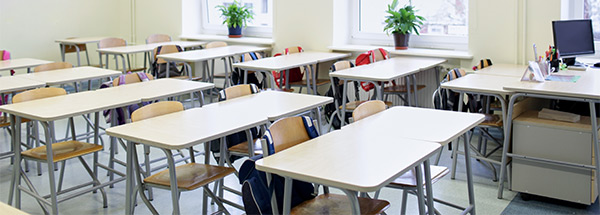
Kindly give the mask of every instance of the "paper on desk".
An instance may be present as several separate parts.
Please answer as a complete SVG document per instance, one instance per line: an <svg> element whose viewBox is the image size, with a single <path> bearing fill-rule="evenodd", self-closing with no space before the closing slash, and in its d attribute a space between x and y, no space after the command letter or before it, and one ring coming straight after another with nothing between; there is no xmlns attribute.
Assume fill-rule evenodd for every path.
<svg viewBox="0 0 600 215"><path fill-rule="evenodd" d="M576 83L581 76L577 75L560 75L554 74L549 76L544 80L548 81L552 81L569 82Z"/></svg>

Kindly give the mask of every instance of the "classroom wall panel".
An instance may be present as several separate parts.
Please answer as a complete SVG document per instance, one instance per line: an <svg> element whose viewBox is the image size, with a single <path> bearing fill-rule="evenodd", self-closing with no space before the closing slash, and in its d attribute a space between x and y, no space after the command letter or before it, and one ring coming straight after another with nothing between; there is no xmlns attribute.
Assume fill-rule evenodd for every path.
<svg viewBox="0 0 600 215"><path fill-rule="evenodd" d="M91 0L56 0L52 1L40 0L30 0L26 1L0 1L0 49L10 50L13 58L21 58L28 57L56 61L60 61L60 53L58 44L53 40L76 36L112 36L123 37L128 33L121 30L125 28L123 20L128 19L127 10L128 1L112 0L95 1ZM90 57L93 62L99 61L95 48L90 51ZM69 56L69 62L76 62L75 56Z"/></svg>

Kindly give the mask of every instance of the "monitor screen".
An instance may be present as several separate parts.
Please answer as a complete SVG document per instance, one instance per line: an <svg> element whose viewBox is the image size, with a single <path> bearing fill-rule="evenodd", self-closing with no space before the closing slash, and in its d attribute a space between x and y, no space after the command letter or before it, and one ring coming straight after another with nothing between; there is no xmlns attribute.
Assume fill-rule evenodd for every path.
<svg viewBox="0 0 600 215"><path fill-rule="evenodd" d="M569 56L589 54L594 54L595 52L592 25L592 21L589 19L584 19L582 20L574 20L554 21L552 22L555 47L559 50L559 54L562 56Z"/></svg>

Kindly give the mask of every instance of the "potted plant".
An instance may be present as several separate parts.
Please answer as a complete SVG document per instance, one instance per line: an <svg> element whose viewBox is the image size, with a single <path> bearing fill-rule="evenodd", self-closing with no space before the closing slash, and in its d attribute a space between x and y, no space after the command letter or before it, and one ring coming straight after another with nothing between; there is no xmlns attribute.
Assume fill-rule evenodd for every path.
<svg viewBox="0 0 600 215"><path fill-rule="evenodd" d="M247 21L253 19L253 13L251 9L247 7L242 5L241 3L236 0L232 4L226 5L219 5L215 7L221 11L221 17L225 18L222 24L226 24L229 29L229 38L238 38L242 36L241 31L243 27L247 26Z"/></svg>
<svg viewBox="0 0 600 215"><path fill-rule="evenodd" d="M404 50L408 48L408 43L410 34L414 32L415 34L419 35L418 29L419 29L425 19L421 16L415 14L416 10L414 8L411 4L405 6L397 10L396 9L398 5L398 0L393 0L392 4L388 5L387 15L386 17L384 30L389 36L390 32L393 35L395 43L395 50Z"/></svg>

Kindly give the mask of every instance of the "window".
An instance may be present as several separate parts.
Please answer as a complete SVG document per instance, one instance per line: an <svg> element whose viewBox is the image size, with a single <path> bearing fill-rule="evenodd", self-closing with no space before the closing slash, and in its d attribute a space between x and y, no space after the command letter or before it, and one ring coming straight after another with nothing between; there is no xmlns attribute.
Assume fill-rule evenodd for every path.
<svg viewBox="0 0 600 215"><path fill-rule="evenodd" d="M594 35L594 39L596 42L600 42L600 0L585 0L584 4L583 13L583 18L586 19L591 19L592 21Z"/></svg>
<svg viewBox="0 0 600 215"><path fill-rule="evenodd" d="M270 37L272 33L273 17L272 4L273 0L240 0L241 4L252 9L254 13L254 19L248 23L248 27L244 29L244 34L249 36ZM233 3L233 0L202 0L201 8L202 14L202 29L203 33L216 34L227 34L227 27L222 24L224 19L221 15L220 11L215 7L218 5L229 5Z"/></svg>
<svg viewBox="0 0 600 215"><path fill-rule="evenodd" d="M417 47L451 49L466 50L468 39L468 0L418 0L412 1L412 5L418 10L417 14L423 16L426 20L420 30L420 36L416 35L411 35L411 46ZM356 15L351 23L352 28L351 42L357 44L391 45L392 41L391 36L386 35L383 30L387 5L391 3L391 0L353 0L352 13ZM411 3L409 0L400 0L399 7Z"/></svg>

